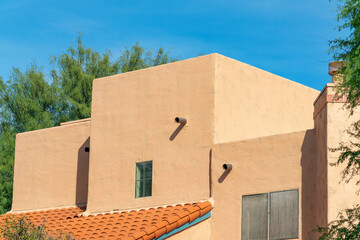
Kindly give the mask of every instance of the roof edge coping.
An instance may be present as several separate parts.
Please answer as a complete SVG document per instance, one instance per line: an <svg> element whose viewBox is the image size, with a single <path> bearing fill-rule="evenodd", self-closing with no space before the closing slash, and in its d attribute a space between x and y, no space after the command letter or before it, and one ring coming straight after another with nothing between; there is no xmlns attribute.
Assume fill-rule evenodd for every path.
<svg viewBox="0 0 360 240"><path fill-rule="evenodd" d="M94 216L108 213L112 214L113 213L120 213L125 211L129 212L131 211L148 210L154 208L164 207L171 206L175 206L180 204L183 205L191 203L197 203L210 202L213 208L214 206L214 200L211 198L207 199L199 200L195 201L179 202L166 204L153 206L149 207L132 208L124 209L114 209L110 211L104 211L94 212L88 213L90 212L86 211L80 214L82 216L86 216L84 217L90 216Z"/></svg>
<svg viewBox="0 0 360 240"><path fill-rule="evenodd" d="M61 126L72 124L80 123L84 122L91 121L91 118L84 118L86 119L72 120L74 121L61 122L60 125Z"/></svg>
<svg viewBox="0 0 360 240"><path fill-rule="evenodd" d="M45 211L52 210L68 208L78 208L85 207L88 205L86 204L78 204L76 205L71 205L61 206L45 208L34 209L16 210L11 210L5 213L6 214L12 214L25 213L41 211Z"/></svg>

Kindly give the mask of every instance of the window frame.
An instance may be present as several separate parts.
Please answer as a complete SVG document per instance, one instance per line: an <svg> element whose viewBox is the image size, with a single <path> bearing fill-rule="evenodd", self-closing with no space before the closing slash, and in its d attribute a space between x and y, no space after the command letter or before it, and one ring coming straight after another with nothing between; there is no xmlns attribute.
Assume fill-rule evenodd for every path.
<svg viewBox="0 0 360 240"><path fill-rule="evenodd" d="M150 197L152 196L153 180L153 161L151 160L147 161L137 162L135 164L135 193L134 195L135 199L142 198ZM151 178L148 178L138 179L138 166L141 164L151 164ZM150 181L150 195L145 195L146 189L146 188L145 182L149 181ZM142 190L144 192L141 192L140 189L138 193L137 189L137 186L142 182L143 182L144 186ZM140 192L143 193L144 194L140 194Z"/></svg>

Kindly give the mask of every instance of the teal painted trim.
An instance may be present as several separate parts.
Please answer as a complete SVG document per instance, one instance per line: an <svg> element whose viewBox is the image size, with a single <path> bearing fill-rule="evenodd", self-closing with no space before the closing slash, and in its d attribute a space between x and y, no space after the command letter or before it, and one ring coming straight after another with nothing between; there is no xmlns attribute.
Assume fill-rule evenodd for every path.
<svg viewBox="0 0 360 240"><path fill-rule="evenodd" d="M192 226L198 223L207 219L211 216L211 212L208 212L208 213L199 218L195 219L193 222L189 223L189 222L178 228L177 228L170 232L161 236L158 240L163 240L175 234Z"/></svg>

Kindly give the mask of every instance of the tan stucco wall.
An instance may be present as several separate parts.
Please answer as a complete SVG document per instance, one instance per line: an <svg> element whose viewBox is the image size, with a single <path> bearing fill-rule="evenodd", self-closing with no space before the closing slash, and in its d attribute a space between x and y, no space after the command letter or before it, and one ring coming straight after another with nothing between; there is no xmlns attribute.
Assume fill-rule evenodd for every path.
<svg viewBox="0 0 360 240"><path fill-rule="evenodd" d="M310 239L313 222L314 193L319 175L314 167L314 132L306 129L313 128L312 103L317 95L317 91L232 59L216 54L196 58L94 80L91 126L89 120L64 123L61 127L21 134L17 136L15 171L14 200L13 210L47 208L87 202L87 213L143 208L203 200L213 197L216 203L211 222L212 239L240 239L241 229L241 199L242 195L300 188L301 219L300 235L305 239ZM151 197L135 199L135 163L153 160L153 192ZM222 163L233 163L234 169L222 181ZM189 122L183 127L174 122L174 117L185 117ZM83 151L91 133L90 156Z"/></svg>
<svg viewBox="0 0 360 240"><path fill-rule="evenodd" d="M210 240L210 223L211 219L207 219L207 220L201 222L174 235L167 238L165 239L172 240Z"/></svg>
<svg viewBox="0 0 360 240"><path fill-rule="evenodd" d="M216 57L215 105L214 138L215 143L220 143L248 139L252 138L308 130L313 128L313 102L319 93L318 91L297 83L249 65L217 54Z"/></svg>
<svg viewBox="0 0 360 240"><path fill-rule="evenodd" d="M212 210L211 233L211 239L235 240L241 238L241 212L242 196L245 195L293 189L299 189L300 199L300 214L299 218L300 226L300 238L307 239L312 229L308 223L312 218L311 188L314 184L311 175L308 171L311 167L314 156L313 131L297 132L288 134L278 135L231 143L227 143L215 145L212 152L212 194L214 201L214 209ZM222 167L225 162L234 165L231 171L227 176Z"/></svg>
<svg viewBox="0 0 360 240"><path fill-rule="evenodd" d="M203 199L209 195L208 184L209 152L211 144L304 130L313 127L312 113L313 113L312 103L319 91L317 91L218 54L213 54L156 67L94 80L91 133L92 137L90 159L90 182L88 211L93 212L117 209L124 209ZM134 184L135 162L154 160L154 170L153 197L134 200ZM188 124L179 131L175 131L178 126L173 120L176 116L188 118ZM174 132L178 132L177 138L170 140Z"/></svg>
<svg viewBox="0 0 360 240"><path fill-rule="evenodd" d="M345 163L337 167L328 165L328 215L329 221L336 219L340 211L346 208L350 208L354 205L360 203L360 196L355 193L359 190L359 186L356 186L356 180L351 181L348 183L341 181L341 171L345 168ZM354 122L359 120L360 111L356 110L352 116L349 116L349 111L345 108L343 103L327 103L327 143L328 147L327 151L328 159L328 163L335 163L338 159L340 152L332 152L330 149L338 147L340 142L348 143L350 140L350 136L346 131Z"/></svg>
<svg viewBox="0 0 360 240"><path fill-rule="evenodd" d="M315 158L313 167L313 171L315 178L315 182L313 195L314 203L314 213L313 226L321 226L323 227L327 225L328 221L328 182L327 170L328 166L327 157L328 150L327 145L327 106L324 106L320 112L319 112L314 120L315 144ZM316 232L313 236L319 236Z"/></svg>
<svg viewBox="0 0 360 240"><path fill-rule="evenodd" d="M91 128L91 139L88 212L108 211L115 209L127 209L201 200L209 198L209 152L213 137L214 95L214 54L183 61L95 80L93 84L93 98ZM135 183L135 164L139 162L153 160L153 196L135 199L134 195ZM174 117L186 117L189 122L179 131L179 124L174 122Z"/></svg>
<svg viewBox="0 0 360 240"><path fill-rule="evenodd" d="M84 147L89 146L90 126L90 121L86 122L23 133L16 136L13 199L12 211L41 209L75 205L86 203L88 179L88 160L89 154L84 151Z"/></svg>
<svg viewBox="0 0 360 240"><path fill-rule="evenodd" d="M352 140L347 132L352 123L358 120L360 111L357 109L351 117L349 111L345 106L346 98L334 98L336 91L334 84L327 84L324 88L314 104L315 111L314 114L315 119L316 145L316 156L317 182L315 194L316 198L316 206L315 211L317 211L316 220L317 225L323 226L337 218L339 211L349 208L360 202L360 196L355 193L358 191L358 186L356 186L355 181L346 182L342 180L341 173L346 165L334 166L330 166L331 163L335 163L338 159L340 152L330 150L338 147L341 142L347 143Z"/></svg>

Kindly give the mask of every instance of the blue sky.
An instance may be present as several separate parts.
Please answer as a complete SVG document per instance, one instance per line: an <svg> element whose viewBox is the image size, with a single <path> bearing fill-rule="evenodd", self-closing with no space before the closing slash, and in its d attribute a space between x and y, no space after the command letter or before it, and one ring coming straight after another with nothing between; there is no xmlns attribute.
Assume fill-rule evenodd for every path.
<svg viewBox="0 0 360 240"><path fill-rule="evenodd" d="M303 0L299 1L279 0L209 0L205 1L171 0L134 1L120 0L46 0L0 0L0 74L6 81L12 68L17 67L23 70L33 62L48 69L50 56L62 54L74 41L78 32L82 32L85 45L100 51L111 50L115 58L119 56L121 50L138 42L147 49L157 49L161 47L171 50L172 55L180 56L184 59L194 57L201 53L207 54L216 52L260 68L319 90L331 79L327 72L327 64L333 59L327 53L328 41L340 35L334 28L336 21L335 3L327 0Z"/></svg>

